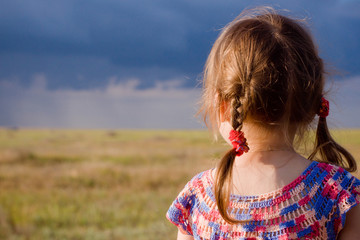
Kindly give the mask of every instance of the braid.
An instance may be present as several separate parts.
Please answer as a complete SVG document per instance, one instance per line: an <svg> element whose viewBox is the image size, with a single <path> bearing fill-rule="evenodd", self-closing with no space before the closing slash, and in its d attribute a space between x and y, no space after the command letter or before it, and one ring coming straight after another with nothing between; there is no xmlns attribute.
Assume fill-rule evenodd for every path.
<svg viewBox="0 0 360 240"><path fill-rule="evenodd" d="M242 129L243 119L243 112L241 109L241 103L239 99L235 98L233 98L232 102L231 100L232 110L232 115L231 124L234 130L239 131Z"/></svg>
<svg viewBox="0 0 360 240"><path fill-rule="evenodd" d="M231 218L228 213L227 210L229 202L229 197L232 175L232 171L235 158L237 154L234 148L224 154L226 155L222 158L218 167L216 176L215 193L216 202L220 213L224 220L230 224L240 222ZM243 109L242 104L240 100L237 95L232 98L231 103L232 114L231 115L231 124L234 130L241 131L243 125L243 121L246 115Z"/></svg>

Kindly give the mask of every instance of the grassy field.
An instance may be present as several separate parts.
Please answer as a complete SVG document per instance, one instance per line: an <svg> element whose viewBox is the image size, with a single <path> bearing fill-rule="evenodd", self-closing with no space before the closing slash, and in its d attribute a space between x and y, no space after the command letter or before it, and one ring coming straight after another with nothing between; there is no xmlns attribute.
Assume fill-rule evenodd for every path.
<svg viewBox="0 0 360 240"><path fill-rule="evenodd" d="M187 181L196 173L215 166L217 160L228 147L223 143L214 143L207 131L141 131L119 130L115 131L103 130L46 130L0 129L0 239L19 240L87 239L91 240L174 239L176 235L176 228L165 219L165 214L170 204ZM335 138L341 143L359 160L360 156L360 130L333 131Z"/></svg>

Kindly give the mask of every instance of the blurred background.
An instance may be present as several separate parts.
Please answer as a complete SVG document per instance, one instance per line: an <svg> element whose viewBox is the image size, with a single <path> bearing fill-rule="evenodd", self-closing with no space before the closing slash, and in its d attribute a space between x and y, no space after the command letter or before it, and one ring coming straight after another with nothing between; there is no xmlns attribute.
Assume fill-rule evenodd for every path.
<svg viewBox="0 0 360 240"><path fill-rule="evenodd" d="M360 89L360 0L305 0L301 1L289 0L265 1L235 0L218 1L212 0L178 0L174 1L160 0L151 1L137 0L106 0L102 1L80 0L47 1L43 0L24 1L18 0L1 0L0 5L0 126L15 127L88 128L201 128L201 124L194 116L201 86L200 81L204 63L212 45L222 27L238 15L243 9L261 5L268 5L280 9L286 9L296 18L306 19L319 47L321 56L325 61L331 75L329 87L331 91L328 97L331 101L330 121L333 127L346 128L360 127L360 97L358 93Z"/></svg>
<svg viewBox="0 0 360 240"><path fill-rule="evenodd" d="M319 47L321 57L325 60L329 74L327 89L331 91L327 96L331 103L329 120L335 139L353 154L356 159L360 158L360 127L360 45L360 0L282 0L274 1L240 0L208 1L198 0L101 0L63 0L59 1L37 0L28 1L12 0L0 0L0 239L13 240L150 240L175 239L177 229L165 219L166 211L179 192L194 174L215 166L218 160L229 147L223 142L215 143L200 121L194 117L201 92L201 75L206 58L220 30L244 9L264 5L287 10L296 18L306 19ZM309 156L314 138L312 132L297 149L305 156Z"/></svg>

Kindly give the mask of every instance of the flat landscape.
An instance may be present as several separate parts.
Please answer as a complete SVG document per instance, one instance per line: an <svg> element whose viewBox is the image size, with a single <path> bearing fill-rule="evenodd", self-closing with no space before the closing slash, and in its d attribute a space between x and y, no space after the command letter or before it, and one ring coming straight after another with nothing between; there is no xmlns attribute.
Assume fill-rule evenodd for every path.
<svg viewBox="0 0 360 240"><path fill-rule="evenodd" d="M182 131L148 130L67 130L41 129L12 129L0 128L0 239L19 240L78 240L82 239L97 240L156 240L175 239L177 229L165 219L165 215L168 207L186 183L194 174L215 166L219 158L229 147L222 141L214 142L208 131L186 130ZM335 139L351 152L360 164L360 130L333 130ZM304 145L300 145L301 152L305 155L309 152ZM311 143L311 134L306 142ZM360 176L357 171L356 176Z"/></svg>

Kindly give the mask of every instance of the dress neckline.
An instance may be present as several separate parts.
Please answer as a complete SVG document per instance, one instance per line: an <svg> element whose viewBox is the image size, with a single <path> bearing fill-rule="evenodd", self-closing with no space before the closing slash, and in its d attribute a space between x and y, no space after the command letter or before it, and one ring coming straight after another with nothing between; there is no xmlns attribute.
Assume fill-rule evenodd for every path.
<svg viewBox="0 0 360 240"><path fill-rule="evenodd" d="M288 184L284 186L269 192L264 193L256 195L248 195L230 194L230 201L242 201L247 200L251 201L262 200L267 200L267 199L275 197L280 196L286 193L294 190L303 180L309 173L311 171L317 166L319 162L313 161L312 161L301 174ZM212 171L216 169L214 168L209 171L208 176L208 180L214 187L214 179L212 175Z"/></svg>

